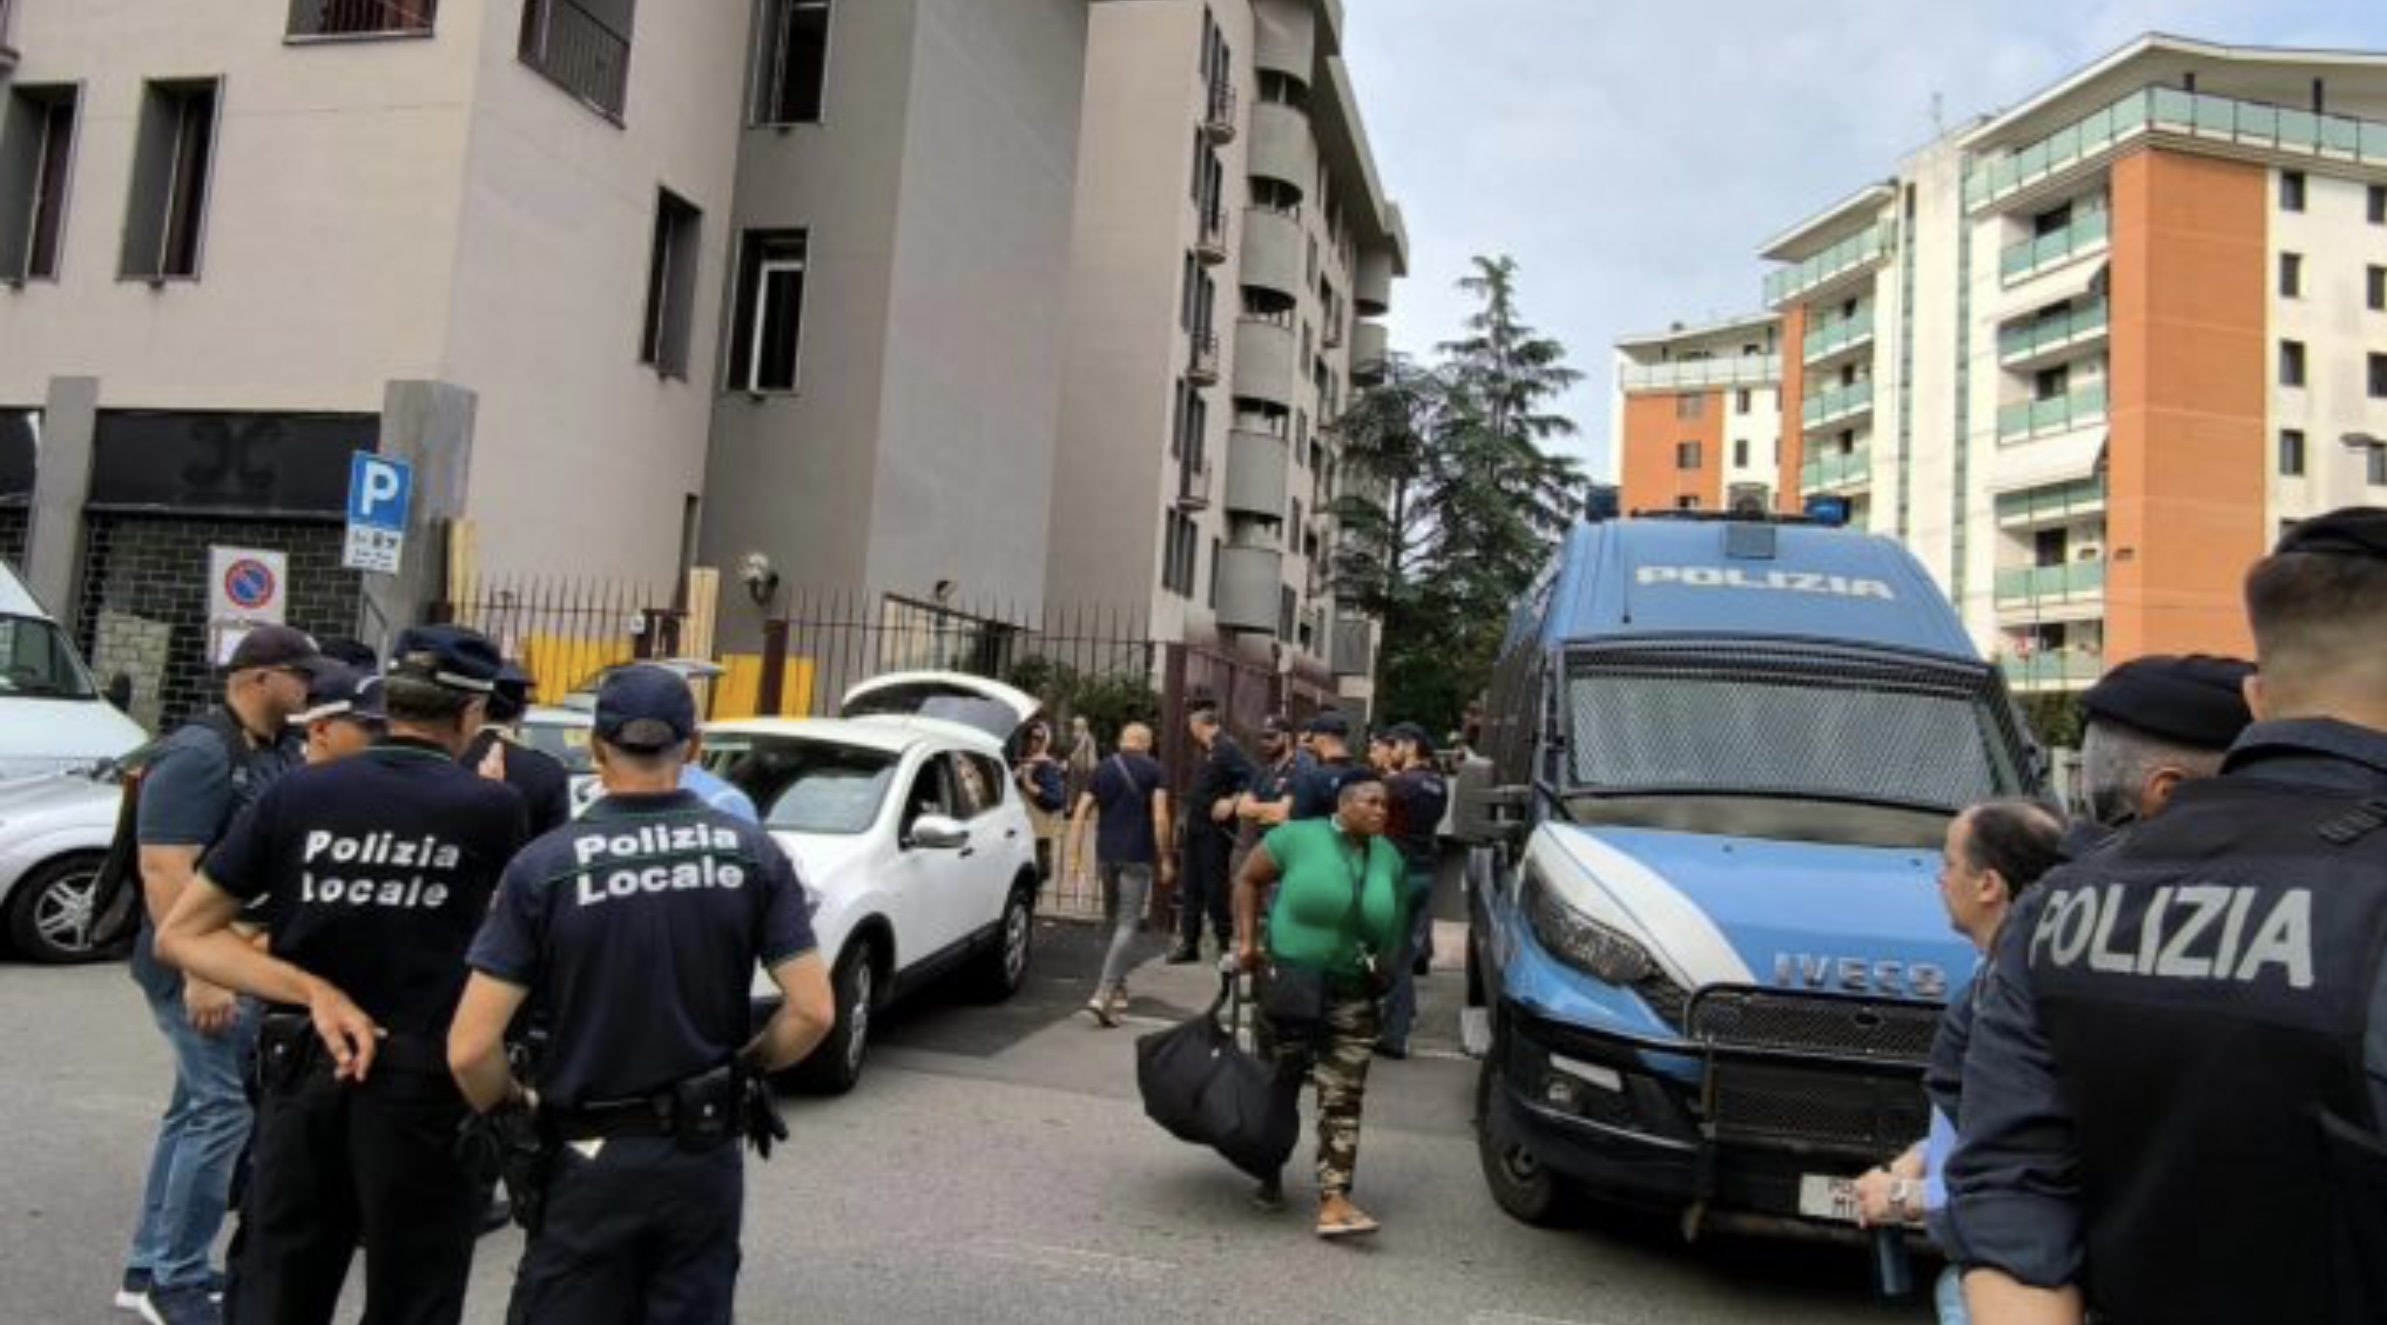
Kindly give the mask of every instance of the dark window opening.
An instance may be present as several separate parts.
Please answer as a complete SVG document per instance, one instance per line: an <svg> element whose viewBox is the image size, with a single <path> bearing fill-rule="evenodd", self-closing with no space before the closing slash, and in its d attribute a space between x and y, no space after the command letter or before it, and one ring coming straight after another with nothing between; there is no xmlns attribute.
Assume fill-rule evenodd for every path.
<svg viewBox="0 0 2387 1325"><path fill-rule="evenodd" d="M619 121L625 112L635 0L524 0L518 55L520 61L600 113Z"/></svg>
<svg viewBox="0 0 2387 1325"><path fill-rule="evenodd" d="M217 121L219 83L213 80L199 83L150 83L146 88L137 133L134 170L121 259L121 274L135 279L195 278L198 274Z"/></svg>
<svg viewBox="0 0 2387 1325"><path fill-rule="evenodd" d="M2281 475L2291 477L2303 476L2305 469L2305 435L2301 430L2281 430L2278 439L2278 471Z"/></svg>
<svg viewBox="0 0 2387 1325"><path fill-rule="evenodd" d="M729 386L750 392L789 392L797 388L807 253L807 232L797 231L747 231L742 241L730 357Z"/></svg>
<svg viewBox="0 0 2387 1325"><path fill-rule="evenodd" d="M2278 255L2278 280L2279 294L2283 297L2300 297L2302 293L2302 255L2290 252L2283 252Z"/></svg>
<svg viewBox="0 0 2387 1325"><path fill-rule="evenodd" d="M2304 212L2306 203L2306 176L2300 171L2281 171L2279 183L2279 205L2282 210L2290 212Z"/></svg>
<svg viewBox="0 0 2387 1325"><path fill-rule="evenodd" d="M71 87L16 89L9 97L5 124L0 126L0 248L0 280L51 279L57 278L78 105L77 90Z"/></svg>
<svg viewBox="0 0 2387 1325"><path fill-rule="evenodd" d="M1699 470L1702 466L1702 443L1696 440L1687 440L1678 443L1676 450L1676 466L1678 470L1686 471Z"/></svg>
<svg viewBox="0 0 2387 1325"><path fill-rule="evenodd" d="M689 364L689 337L695 292L701 210L667 190L659 190L652 242L646 304L639 359L666 377L686 378Z"/></svg>
<svg viewBox="0 0 2387 1325"><path fill-rule="evenodd" d="M2278 371L2280 385L2287 387L2304 387L2306 380L2306 365L2305 344L2297 341L2280 341L2279 346L2279 364Z"/></svg>
<svg viewBox="0 0 2387 1325"><path fill-rule="evenodd" d="M380 34L429 34L433 31L437 0L291 0L286 33L294 37L331 36L364 36Z"/></svg>
<svg viewBox="0 0 2387 1325"><path fill-rule="evenodd" d="M817 122L822 118L830 17L830 0L764 0L758 15L757 64L752 122L767 125Z"/></svg>

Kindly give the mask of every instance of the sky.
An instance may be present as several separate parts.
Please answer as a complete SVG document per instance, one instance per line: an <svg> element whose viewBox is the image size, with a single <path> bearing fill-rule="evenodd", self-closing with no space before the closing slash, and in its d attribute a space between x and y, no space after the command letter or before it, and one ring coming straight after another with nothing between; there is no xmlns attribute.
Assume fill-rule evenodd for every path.
<svg viewBox="0 0 2387 1325"><path fill-rule="evenodd" d="M1891 172L1899 160L1935 137L1935 116L1948 127L2019 102L2150 30L2235 44L2387 50L2387 5L2378 0L1533 0L1345 0L1344 51L1381 177L1404 213L1410 240L1409 276L1393 292L1392 347L1418 357L1457 335L1469 304L1455 286L1475 255L1504 253L1516 259L1525 321L1563 343L1585 380L1561 405L1582 430L1570 447L1598 476L1609 473L1613 343L1622 336L1758 310L1765 264L1755 255L1767 239Z"/></svg>

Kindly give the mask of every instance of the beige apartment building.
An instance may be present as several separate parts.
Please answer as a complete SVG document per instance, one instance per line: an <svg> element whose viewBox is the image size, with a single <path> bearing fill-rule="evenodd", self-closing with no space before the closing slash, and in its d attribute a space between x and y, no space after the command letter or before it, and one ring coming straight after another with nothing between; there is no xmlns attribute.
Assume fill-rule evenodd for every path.
<svg viewBox="0 0 2387 1325"><path fill-rule="evenodd" d="M1341 47L1344 16L1339 0L1109 0L1092 8L1063 360L1061 422L1050 509L1049 600L1127 606L1150 620L1153 635L1259 661L1365 706L1374 624L1338 608L1326 582L1339 454L1329 424L1382 371L1392 282L1406 271L1406 235L1369 150Z"/></svg>
<svg viewBox="0 0 2387 1325"><path fill-rule="evenodd" d="M2342 504L2387 502L2387 53L2238 48L2151 34L2009 109L1964 125L1766 245L1765 305L1738 340L1780 346L1771 370L1680 334L1619 344L1618 436L1625 506L1719 505L1732 478L1692 441L1684 396L1715 398L1732 371L1776 374L1781 449L1769 475L1776 509L1795 510L1811 495L1844 496L1859 523L1903 539L1955 600L1979 643L2023 690L2080 689L2111 664L2150 652L2248 652L2238 582L2286 523Z"/></svg>

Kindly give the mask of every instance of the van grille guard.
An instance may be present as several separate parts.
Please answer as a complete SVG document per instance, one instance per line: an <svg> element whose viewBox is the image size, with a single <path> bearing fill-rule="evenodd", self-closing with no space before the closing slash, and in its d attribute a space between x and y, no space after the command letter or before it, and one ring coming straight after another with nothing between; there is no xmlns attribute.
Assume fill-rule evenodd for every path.
<svg viewBox="0 0 2387 1325"><path fill-rule="evenodd" d="M1737 1053L1822 1058L1845 1064L1919 1067L1927 1060L1943 1014L1938 1003L1816 992L1791 992L1747 986L1709 986L1699 991L1689 1003L1687 1035L1703 1049Z"/></svg>
<svg viewBox="0 0 2387 1325"><path fill-rule="evenodd" d="M1852 1154L1886 1154L1904 1147L1928 1127L1928 1103L1919 1079L1942 1013L1937 1004L1863 996L1781 991L1743 986L1710 986L1693 997L1688 1015L1690 1036L1708 1055L1702 1102L1706 1125L1718 1139L1843 1150Z"/></svg>

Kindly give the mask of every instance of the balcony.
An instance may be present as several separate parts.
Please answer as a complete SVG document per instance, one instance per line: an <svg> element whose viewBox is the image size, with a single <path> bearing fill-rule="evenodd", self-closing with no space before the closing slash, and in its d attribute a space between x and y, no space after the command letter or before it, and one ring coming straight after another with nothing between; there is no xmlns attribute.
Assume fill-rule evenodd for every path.
<svg viewBox="0 0 2387 1325"><path fill-rule="evenodd" d="M1296 370L1295 332L1287 322L1247 317L1238 321L1234 349L1232 394L1235 398L1273 407L1281 413L1293 410L1300 380Z"/></svg>
<svg viewBox="0 0 2387 1325"><path fill-rule="evenodd" d="M1874 383L1869 379L1861 379L1850 384L1828 387L1804 398L1801 412L1802 424L1808 428L1815 428L1870 413L1874 403Z"/></svg>
<svg viewBox="0 0 2387 1325"><path fill-rule="evenodd" d="M1212 142L1222 144L1232 141L1236 135L1237 92L1231 84L1222 80L1212 84L1208 89L1202 124L1203 132Z"/></svg>
<svg viewBox="0 0 2387 1325"><path fill-rule="evenodd" d="M1181 511L1196 512L1207 510L1211 503L1212 469L1207 460L1197 457L1179 466L1179 485L1175 500L1176 507Z"/></svg>
<svg viewBox="0 0 2387 1325"><path fill-rule="evenodd" d="M1868 487L1871 479L1871 458L1869 448L1860 446L1846 453L1829 453L1806 460L1801 466L1801 487L1804 494L1844 488L1854 489Z"/></svg>
<svg viewBox="0 0 2387 1325"><path fill-rule="evenodd" d="M1288 306L1299 299L1305 288L1305 237L1297 214L1261 207L1246 208L1242 238L1242 259L1238 280L1244 287L1262 290L1280 297Z"/></svg>
<svg viewBox="0 0 2387 1325"><path fill-rule="evenodd" d="M2128 94L2080 120L2018 151L1975 162L1965 173L1964 197L1967 210L1980 210L2100 158L2122 144L2153 133L2201 139L2327 161L2387 166L2387 122L2315 113L2169 87L2149 87Z"/></svg>
<svg viewBox="0 0 2387 1325"><path fill-rule="evenodd" d="M1223 208L1213 207L1204 210L1199 217L1194 249L1197 256L1204 265L1214 266L1224 262L1229 255L1226 215Z"/></svg>
<svg viewBox="0 0 2387 1325"><path fill-rule="evenodd" d="M1998 439L2002 444L2065 431L2103 421L2107 411L2107 389L2100 383L2050 398L2018 402L2001 407L1998 414Z"/></svg>
<svg viewBox="0 0 2387 1325"><path fill-rule="evenodd" d="M2000 365L2017 368L2094 345L2106 337L2109 319L2109 302L2101 298L2091 303L2072 307L2060 315L2017 322L2001 328L1998 335Z"/></svg>
<svg viewBox="0 0 2387 1325"><path fill-rule="evenodd" d="M1225 510L1231 514L1280 524L1287 513L1291 479L1291 454L1287 439L1269 433L1236 429L1229 432L1224 499Z"/></svg>
<svg viewBox="0 0 2387 1325"><path fill-rule="evenodd" d="M1219 548L1215 561L1216 617L1220 629L1274 635L1278 628L1282 601L1284 552L1263 545L1233 544Z"/></svg>
<svg viewBox="0 0 2387 1325"><path fill-rule="evenodd" d="M626 106L627 74L631 50L630 36L580 0L525 0L518 53L520 61L609 119L620 122ZM602 8L618 14L625 27L630 16L627 0L616 0Z"/></svg>
<svg viewBox="0 0 2387 1325"><path fill-rule="evenodd" d="M1374 623L1365 617L1339 617L1332 624L1329 640L1329 667L1337 677L1366 676L1373 672Z"/></svg>
<svg viewBox="0 0 2387 1325"><path fill-rule="evenodd" d="M2078 650L2064 649L2022 657L2008 657L2001 660L2001 666L2012 689L2024 692L2080 689L2094 683L2104 672L2102 655Z"/></svg>
<svg viewBox="0 0 2387 1325"><path fill-rule="evenodd" d="M2107 491L2105 479L2101 476L1999 494L1995 497L1995 519L2000 527L2019 530L2067 523L2104 513L2106 506Z"/></svg>
<svg viewBox="0 0 2387 1325"><path fill-rule="evenodd" d="M1627 364L1619 367L1619 383L1622 390L1668 392L1696 388L1736 386L1773 386L1780 381L1782 360L1778 354L1709 359L1682 360L1649 365Z"/></svg>
<svg viewBox="0 0 2387 1325"><path fill-rule="evenodd" d="M1852 317L1843 318L1810 327L1804 338L1802 349L1803 363L1813 365L1869 343L1874 339L1875 313L1869 304Z"/></svg>
<svg viewBox="0 0 2387 1325"><path fill-rule="evenodd" d="M1272 180L1291 188L1305 197L1316 185L1318 174L1317 148L1308 116L1300 108L1276 102L1262 102L1252 108L1253 127L1246 168L1250 176Z"/></svg>
<svg viewBox="0 0 2387 1325"><path fill-rule="evenodd" d="M1995 580L1995 597L1999 606L2077 603L2101 599L2104 591L2105 562L2097 559L2050 566L2006 568L1998 570Z"/></svg>
<svg viewBox="0 0 2387 1325"><path fill-rule="evenodd" d="M1892 224L1884 220L1806 260L1768 274L1765 281L1765 302L1769 307L1780 308L1853 275L1871 270L1889 253L1893 232Z"/></svg>
<svg viewBox="0 0 2387 1325"><path fill-rule="evenodd" d="M1353 304L1361 317L1383 317L1389 310L1389 301L1393 281L1394 257L1392 250L1385 247L1364 248L1359 252L1357 268L1354 274Z"/></svg>
<svg viewBox="0 0 2387 1325"><path fill-rule="evenodd" d="M1185 375L1188 382L1197 386L1212 386L1220 380L1221 360L1219 337L1215 331L1201 327L1188 333L1189 352Z"/></svg>
<svg viewBox="0 0 2387 1325"><path fill-rule="evenodd" d="M309 39L390 36L429 36L433 33L437 0L291 0L285 36L299 40ZM0 0L0 31L4 31L7 0Z"/></svg>
<svg viewBox="0 0 2387 1325"><path fill-rule="evenodd" d="M1352 382L1364 386L1372 386L1384 380L1388 350L1388 328L1384 323L1362 320L1353 326L1350 359Z"/></svg>
<svg viewBox="0 0 2387 1325"><path fill-rule="evenodd" d="M2003 248L2000 255L2001 283L2010 286L2078 258L2103 251L2109 246L2110 216L2104 209L2083 213L2061 229Z"/></svg>

